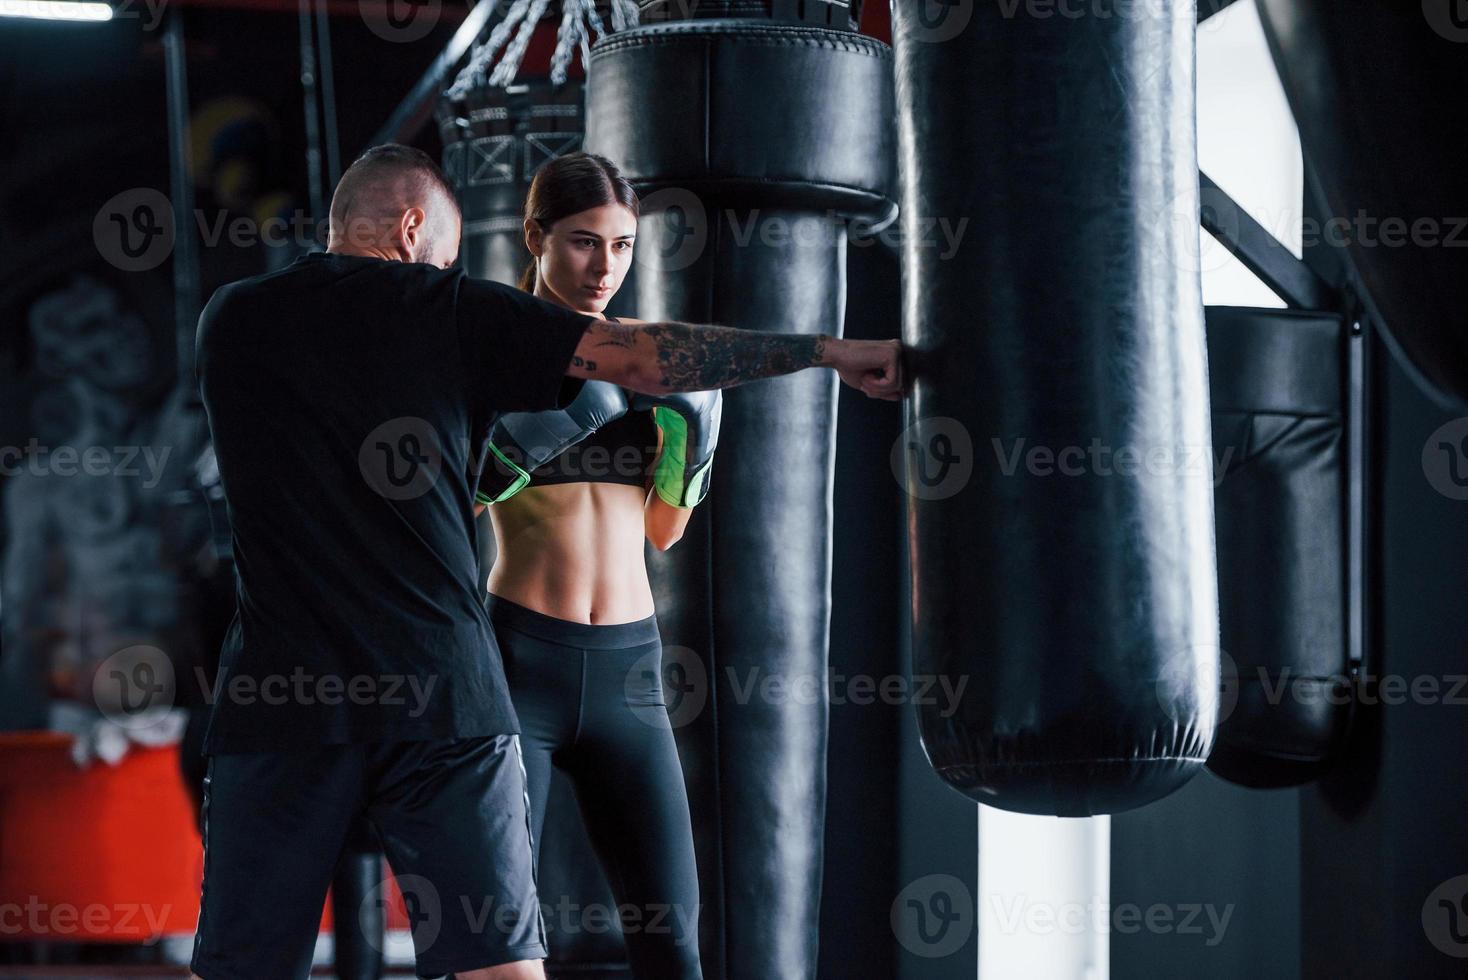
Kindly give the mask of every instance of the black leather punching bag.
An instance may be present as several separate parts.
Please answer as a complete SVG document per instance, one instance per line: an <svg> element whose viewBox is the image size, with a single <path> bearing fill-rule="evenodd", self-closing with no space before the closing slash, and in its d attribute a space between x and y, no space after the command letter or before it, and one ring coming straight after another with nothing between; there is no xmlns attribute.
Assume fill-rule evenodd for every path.
<svg viewBox="0 0 1468 980"><path fill-rule="evenodd" d="M1197 230L1198 180L1195 154L1193 4L1135 6L1129 16L1005 17L1002 4L935 5L901 1L893 5L904 229L904 340L911 346L914 381L906 439L915 672L966 684L959 706L919 705L919 728L930 763L948 784L983 803L1017 812L1077 816L1127 810L1171 793L1201 768L1211 748L1218 700L1217 603L1204 337L1199 277L1180 261ZM922 236L927 221L964 219L971 225L952 255Z"/></svg>
<svg viewBox="0 0 1468 980"><path fill-rule="evenodd" d="M1468 407L1468 331L1463 330L1463 311L1468 305L1468 220L1461 153L1445 149L1468 141L1468 14L1460 0L1338 2L1334 0L1258 0L1259 13L1296 122L1306 158L1319 181L1331 217L1322 222L1322 236L1329 245L1342 243L1387 341L1412 377L1439 402L1457 411Z"/></svg>
<svg viewBox="0 0 1468 980"><path fill-rule="evenodd" d="M710 492L678 545L650 560L664 646L664 678L690 795L703 910L699 935L705 977L713 978L815 977L824 825L833 461L837 378L829 371L805 371L727 390ZM726 324L750 330L841 334L844 311L847 220L890 221L895 214L890 48L848 30L730 17L650 24L620 33L594 45L588 79L586 148L613 159L640 190L643 210L636 248L636 313L639 318Z"/></svg>
<svg viewBox="0 0 1468 980"><path fill-rule="evenodd" d="M482 86L470 89L462 100L441 99L436 115L444 148L442 167L454 186L463 214L461 265L470 276L514 284L531 257L523 242L524 202L535 171L546 161L580 149L583 132L583 86L574 80L558 87L543 79L522 80L508 87Z"/></svg>
<svg viewBox="0 0 1468 980"><path fill-rule="evenodd" d="M463 214L461 262L468 275L514 285L531 257L523 242L524 203L534 173L547 161L580 149L583 131L583 84L576 79L558 87L543 79L527 79L505 88L484 86L470 89L462 101L442 100L436 114L445 146L443 166L454 185ZM615 963L625 956L616 919L582 919L582 910L615 909L615 902L587 834L573 788L563 773L553 768L537 873L538 888L551 930L549 966ZM484 583L495 559L495 541L487 513L479 519L481 570L479 581Z"/></svg>
<svg viewBox="0 0 1468 980"><path fill-rule="evenodd" d="M1328 313L1209 306L1207 320L1214 452L1219 463L1216 510L1222 647L1227 654L1218 737L1207 765L1213 773L1238 784L1259 788L1297 785L1318 777L1331 764L1345 736L1352 708L1348 531L1348 354L1354 342L1340 316Z"/></svg>

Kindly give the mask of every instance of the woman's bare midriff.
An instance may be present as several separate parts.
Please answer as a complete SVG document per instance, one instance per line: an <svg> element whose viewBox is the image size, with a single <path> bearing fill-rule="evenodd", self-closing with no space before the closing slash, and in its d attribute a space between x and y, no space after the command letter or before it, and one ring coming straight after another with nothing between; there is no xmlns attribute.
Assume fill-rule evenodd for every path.
<svg viewBox="0 0 1468 980"><path fill-rule="evenodd" d="M602 483L575 483L526 488L510 499L489 508L498 552L488 580L488 592L536 611L573 622L602 625L638 621L655 613L644 557L645 528L643 510L646 494L637 486Z"/></svg>

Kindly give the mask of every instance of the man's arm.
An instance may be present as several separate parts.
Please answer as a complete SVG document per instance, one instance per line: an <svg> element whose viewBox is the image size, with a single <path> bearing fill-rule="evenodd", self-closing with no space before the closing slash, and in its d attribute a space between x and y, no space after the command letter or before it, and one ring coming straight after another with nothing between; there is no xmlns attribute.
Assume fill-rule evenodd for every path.
<svg viewBox="0 0 1468 980"><path fill-rule="evenodd" d="M814 367L829 367L838 371L844 381L873 397L895 400L903 395L899 342L846 340L823 334L772 333L722 326L672 322L627 323L598 320L589 326L580 340L567 373L571 376L609 381L634 391L650 394L718 389Z"/></svg>

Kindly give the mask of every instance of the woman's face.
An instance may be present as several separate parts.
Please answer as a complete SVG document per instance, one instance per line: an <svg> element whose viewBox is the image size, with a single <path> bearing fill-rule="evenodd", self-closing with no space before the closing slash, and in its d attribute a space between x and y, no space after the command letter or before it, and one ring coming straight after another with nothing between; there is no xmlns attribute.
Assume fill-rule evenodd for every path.
<svg viewBox="0 0 1468 980"><path fill-rule="evenodd" d="M637 221L627 208L619 204L607 204L560 218L544 233L534 221L526 220L526 245L538 259L539 278L536 294L581 312L600 314L620 288L632 258Z"/></svg>

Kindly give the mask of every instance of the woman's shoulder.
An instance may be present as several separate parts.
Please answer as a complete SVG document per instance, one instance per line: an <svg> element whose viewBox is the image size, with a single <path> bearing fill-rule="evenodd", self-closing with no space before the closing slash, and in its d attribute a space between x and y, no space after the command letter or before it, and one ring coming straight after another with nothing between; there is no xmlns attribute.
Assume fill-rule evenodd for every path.
<svg viewBox="0 0 1468 980"><path fill-rule="evenodd" d="M625 324L642 324L648 322L640 319L626 316L614 317L607 315L606 319Z"/></svg>

